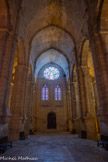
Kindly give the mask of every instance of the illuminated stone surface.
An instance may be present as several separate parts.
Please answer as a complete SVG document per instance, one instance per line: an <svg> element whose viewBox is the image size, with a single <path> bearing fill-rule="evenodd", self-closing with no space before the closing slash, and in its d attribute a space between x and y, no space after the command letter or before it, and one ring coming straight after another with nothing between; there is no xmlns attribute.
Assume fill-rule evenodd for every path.
<svg viewBox="0 0 108 162"><path fill-rule="evenodd" d="M8 156L12 157L16 156L16 157L20 156L25 157L36 157L38 158L37 162L81 162L107 162L108 160L107 151L100 147L100 148L97 147L97 143L93 141L80 139L77 135L63 134L57 134L59 135L53 134L46 134L42 135L37 135L29 136L27 140L14 142L13 147L13 148L8 150L3 154L0 155L1 156Z"/></svg>

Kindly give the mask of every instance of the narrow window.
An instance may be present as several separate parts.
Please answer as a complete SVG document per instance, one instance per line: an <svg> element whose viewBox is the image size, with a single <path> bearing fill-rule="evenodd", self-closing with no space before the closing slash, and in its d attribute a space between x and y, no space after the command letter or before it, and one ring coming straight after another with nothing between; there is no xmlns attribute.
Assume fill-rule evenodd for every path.
<svg viewBox="0 0 108 162"><path fill-rule="evenodd" d="M45 83L42 88L42 100L48 100L48 87Z"/></svg>
<svg viewBox="0 0 108 162"><path fill-rule="evenodd" d="M60 85L57 84L55 88L55 100L59 100L60 102L61 98L61 89Z"/></svg>

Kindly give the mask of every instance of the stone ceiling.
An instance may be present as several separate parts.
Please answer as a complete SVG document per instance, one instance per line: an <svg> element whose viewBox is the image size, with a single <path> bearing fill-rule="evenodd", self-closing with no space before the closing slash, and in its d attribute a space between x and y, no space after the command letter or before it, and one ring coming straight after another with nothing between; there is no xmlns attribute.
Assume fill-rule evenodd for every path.
<svg viewBox="0 0 108 162"><path fill-rule="evenodd" d="M79 1L79 0L38 0L23 0L22 9L22 19L21 19L23 26L27 27L26 28L25 32L28 39L31 40L32 36L33 38L36 32L37 32L41 29L47 26L52 24L60 27L66 30L72 35L74 39L78 39L77 38L81 32L82 29L84 28L86 19L87 17L86 9L85 5L84 0Z"/></svg>
<svg viewBox="0 0 108 162"><path fill-rule="evenodd" d="M30 61L34 65L31 67L39 69L35 71L38 71L45 63L43 63L42 61L38 61L37 58L43 58L43 55L45 57L45 54L47 56L47 59L46 63L50 63L52 61L52 58L57 58L58 60L57 61L53 59L54 62L57 62L58 65L61 66L67 74L68 72L66 70L72 60L72 58L74 54L74 48L75 48L76 44L81 39L84 31L86 33L86 30L87 30L87 15L84 0L81 0L81 4L79 0L24 0L22 1L21 19L20 18L19 37L23 37L25 39L26 45L28 43L29 44L29 47L26 48L30 48ZM63 60L70 60L68 62L69 63L68 66L67 65L66 61L63 61ZM53 50L53 55L52 52L48 52L51 51L51 50L48 49L52 49ZM63 59L62 61L58 61L58 60L60 60L59 58ZM64 62L66 63L65 65L61 65L64 64ZM64 59L65 56L66 58ZM55 49L54 51L53 49ZM42 55L42 57L40 55Z"/></svg>
<svg viewBox="0 0 108 162"><path fill-rule="evenodd" d="M72 58L72 57L74 45L73 41L70 35L63 30L54 26L50 26L46 28L36 34L32 42L31 47L31 58L33 63L37 58L40 55L45 51L47 51L50 47L50 49L53 48L57 50L61 51L61 53L65 53L64 54L71 62ZM50 59L49 61L51 61Z"/></svg>

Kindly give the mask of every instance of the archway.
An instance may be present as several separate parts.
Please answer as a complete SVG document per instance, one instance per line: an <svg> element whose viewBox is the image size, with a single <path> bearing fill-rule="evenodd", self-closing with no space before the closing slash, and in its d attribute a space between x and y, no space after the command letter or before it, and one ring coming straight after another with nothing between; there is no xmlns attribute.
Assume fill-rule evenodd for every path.
<svg viewBox="0 0 108 162"><path fill-rule="evenodd" d="M37 78L36 85L36 89L37 93L36 94L36 98L37 102L35 108L36 124L35 122L37 132L50 132L50 128L55 129L54 132L63 132L67 131L68 126L67 122L68 118L68 108L67 104L68 100L67 93L67 86L66 77L65 73L61 67L51 62L51 63L48 64L42 67L39 72ZM51 123L56 123L50 119L52 119L54 117L50 118L50 116L47 120L47 116L49 112L54 112L56 115L56 121L57 127L53 125L54 126L47 124L49 123L48 120L49 119Z"/></svg>
<svg viewBox="0 0 108 162"><path fill-rule="evenodd" d="M50 129L56 129L56 113L52 112L50 112L47 116L47 128Z"/></svg>

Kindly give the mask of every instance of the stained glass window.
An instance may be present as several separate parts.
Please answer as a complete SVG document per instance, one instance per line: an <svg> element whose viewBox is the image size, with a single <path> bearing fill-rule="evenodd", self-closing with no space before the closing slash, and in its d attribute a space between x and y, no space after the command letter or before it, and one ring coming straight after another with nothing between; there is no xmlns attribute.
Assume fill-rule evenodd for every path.
<svg viewBox="0 0 108 162"><path fill-rule="evenodd" d="M57 84L55 88L55 100L59 100L60 102L61 98L61 89L60 85Z"/></svg>
<svg viewBox="0 0 108 162"><path fill-rule="evenodd" d="M60 74L59 75L59 70L56 68L52 66L49 67L44 70L44 77L49 80L53 80L58 79Z"/></svg>
<svg viewBox="0 0 108 162"><path fill-rule="evenodd" d="M48 100L48 87L45 83L42 88L42 100Z"/></svg>

